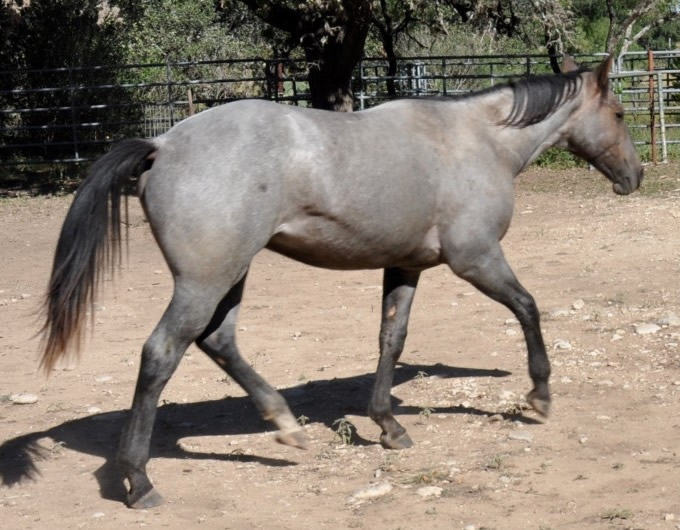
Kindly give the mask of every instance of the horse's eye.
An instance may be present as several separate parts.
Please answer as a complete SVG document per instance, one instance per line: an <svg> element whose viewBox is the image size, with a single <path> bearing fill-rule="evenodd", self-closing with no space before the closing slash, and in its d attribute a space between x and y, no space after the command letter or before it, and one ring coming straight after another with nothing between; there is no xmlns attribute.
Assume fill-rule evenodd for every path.
<svg viewBox="0 0 680 530"><path fill-rule="evenodd" d="M616 112L616 118L620 120L623 120L624 116L624 112L623 111L620 111Z"/></svg>

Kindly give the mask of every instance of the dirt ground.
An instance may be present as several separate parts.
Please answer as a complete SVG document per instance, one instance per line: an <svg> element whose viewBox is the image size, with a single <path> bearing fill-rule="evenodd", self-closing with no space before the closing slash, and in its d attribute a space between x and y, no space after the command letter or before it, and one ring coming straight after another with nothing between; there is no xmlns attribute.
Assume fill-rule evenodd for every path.
<svg viewBox="0 0 680 530"><path fill-rule="evenodd" d="M441 267L425 272L415 299L409 336L393 389L395 412L416 443L412 450L386 451L378 444L379 430L365 415L376 363L381 285L381 271L339 272L312 269L268 252L260 253L251 269L239 325L242 354L286 397L309 436L309 450L301 451L274 443L271 425L261 420L244 392L193 346L163 394L148 471L167 502L159 508L137 512L123 506L124 488L114 465L118 436L133 394L141 346L163 311L171 293L171 278L136 201L132 201L129 264L106 288L96 307L93 332L79 362L64 363L47 380L38 370L38 322L35 317L47 280L57 235L71 197L14 198L0 200L0 443L0 527L10 529L150 528L289 529L347 528L414 529L680 529L680 166L660 166L649 171L643 191L626 198L613 195L609 184L595 172L531 170L517 181L515 218L503 246L517 275L537 300L552 364L553 414L545 424L522 407L524 393L530 389L523 336L511 314ZM347 426L352 438L343 444Z"/></svg>

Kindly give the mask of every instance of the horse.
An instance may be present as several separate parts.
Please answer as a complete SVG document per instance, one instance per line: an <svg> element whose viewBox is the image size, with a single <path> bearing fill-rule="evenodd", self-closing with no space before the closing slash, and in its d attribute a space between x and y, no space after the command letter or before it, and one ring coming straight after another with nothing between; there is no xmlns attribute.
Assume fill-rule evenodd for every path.
<svg viewBox="0 0 680 530"><path fill-rule="evenodd" d="M243 359L236 344L236 322L249 266L255 255L265 248L312 266L341 270L384 269L378 367L367 413L381 429L380 442L385 448L402 449L413 445L409 435L391 412L390 395L396 364L403 350L411 305L421 271L443 264L483 293L510 309L521 324L528 353L528 370L533 386L525 399L540 415L548 417L551 401L549 386L550 367L534 299L515 277L499 244L509 227L513 211L513 179L551 145L563 148L586 160L612 182L614 192L625 196L638 188L644 173L624 120L624 109L610 90L608 75L613 60L611 55L590 71L566 56L561 74L523 78L464 96L395 100L355 113L331 112L254 100L237 101L197 113L154 139L124 139L93 163L66 216L58 240L46 298L41 365L48 373L59 359L80 346L85 319L105 270L120 264L122 199L126 187L137 178L137 189L148 223L174 278L174 292L164 314L145 343L131 409L119 443L118 466L128 485L126 503L131 508L152 508L164 502L145 472L159 396L190 343L194 343L246 391L263 417L278 426L277 441L304 449L304 433L282 396Z"/></svg>

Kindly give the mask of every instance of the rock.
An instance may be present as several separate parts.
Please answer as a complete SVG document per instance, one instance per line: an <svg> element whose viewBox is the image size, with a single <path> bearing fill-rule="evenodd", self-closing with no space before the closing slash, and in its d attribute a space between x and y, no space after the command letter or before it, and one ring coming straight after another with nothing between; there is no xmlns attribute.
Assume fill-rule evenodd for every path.
<svg viewBox="0 0 680 530"><path fill-rule="evenodd" d="M514 392L508 390L504 390L500 392L499 396L501 400L505 400L507 401L514 400L516 396Z"/></svg>
<svg viewBox="0 0 680 530"><path fill-rule="evenodd" d="M476 530L476 527L473 525L466 525L463 530Z"/></svg>
<svg viewBox="0 0 680 530"><path fill-rule="evenodd" d="M112 376L104 375L105 376L100 376L94 379L98 383L102 383L111 381L113 379Z"/></svg>
<svg viewBox="0 0 680 530"><path fill-rule="evenodd" d="M22 393L18 394L14 394L10 396L10 401L18 405L35 404L38 400L38 396L34 394L28 393Z"/></svg>
<svg viewBox="0 0 680 530"><path fill-rule="evenodd" d="M572 308L575 310L580 310L584 308L585 306L585 302L581 299L576 299L572 304Z"/></svg>
<svg viewBox="0 0 680 530"><path fill-rule="evenodd" d="M572 346L568 341L560 339L558 339L554 341L553 346L554 349L567 350L571 350Z"/></svg>
<svg viewBox="0 0 680 530"><path fill-rule="evenodd" d="M517 430L509 433L508 438L512 440L524 441L531 442L534 437L531 433L527 431Z"/></svg>
<svg viewBox="0 0 680 530"><path fill-rule="evenodd" d="M385 495L391 492L393 487L389 482L381 482L355 491L350 498L350 501L365 500L380 497Z"/></svg>
<svg viewBox="0 0 680 530"><path fill-rule="evenodd" d="M103 512L97 512L92 515L93 518L101 518L105 516L105 513Z"/></svg>
<svg viewBox="0 0 680 530"><path fill-rule="evenodd" d="M648 335L656 333L662 328L656 324L650 323L642 323L634 325L634 330L637 335Z"/></svg>
<svg viewBox="0 0 680 530"><path fill-rule="evenodd" d="M669 312L663 317L657 321L657 324L661 326L665 325L670 326L680 326L680 318L677 314L673 312Z"/></svg>
<svg viewBox="0 0 680 530"><path fill-rule="evenodd" d="M102 409L96 406L89 406L87 410L88 414L97 414L101 412L102 410Z"/></svg>
<svg viewBox="0 0 680 530"><path fill-rule="evenodd" d="M668 513L664 514L664 520L667 521L671 521L675 520L675 515L672 513Z"/></svg>
<svg viewBox="0 0 680 530"><path fill-rule="evenodd" d="M505 334L509 336L515 336L519 334L518 330L511 328L509 328L505 330Z"/></svg>
<svg viewBox="0 0 680 530"><path fill-rule="evenodd" d="M623 339L625 337L617 332L615 332L610 340L610 342L615 342Z"/></svg>
<svg viewBox="0 0 680 530"><path fill-rule="evenodd" d="M440 497L442 493L443 488L436 486L426 486L418 489L416 492L418 495L424 498L435 497Z"/></svg>
<svg viewBox="0 0 680 530"><path fill-rule="evenodd" d="M570 311L568 309L560 308L552 311L551 311L550 315L555 318L563 317L568 316L570 315Z"/></svg>

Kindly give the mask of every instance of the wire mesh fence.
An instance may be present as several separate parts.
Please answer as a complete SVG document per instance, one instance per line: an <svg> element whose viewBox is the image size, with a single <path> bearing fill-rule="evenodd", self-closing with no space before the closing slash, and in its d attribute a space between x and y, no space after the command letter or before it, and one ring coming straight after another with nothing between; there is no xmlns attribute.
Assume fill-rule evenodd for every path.
<svg viewBox="0 0 680 530"><path fill-rule="evenodd" d="M61 165L93 160L105 151L107 145L121 138L134 136L153 137L163 133L179 121L197 112L235 99L260 98L290 104L308 106L310 98L306 64L287 59L256 59L171 62L116 66L105 66L14 71L0 71L0 170L25 171L32 166ZM480 55L474 56L403 57L395 59L365 57L357 67L352 86L357 110L370 107L392 98L459 94L494 86L524 75L548 73L554 68L546 55ZM664 161L680 144L680 70L670 67L680 68L680 51L654 52L653 76L649 74L649 54L629 53L619 58L613 76L616 91L628 112L628 121L643 156L649 158L658 151ZM578 62L589 65L601 62L603 53L576 56Z"/></svg>

